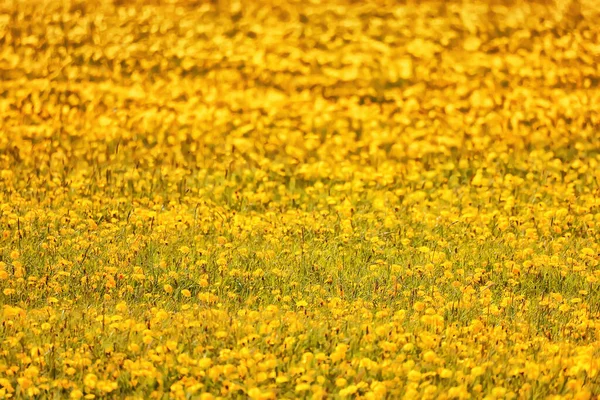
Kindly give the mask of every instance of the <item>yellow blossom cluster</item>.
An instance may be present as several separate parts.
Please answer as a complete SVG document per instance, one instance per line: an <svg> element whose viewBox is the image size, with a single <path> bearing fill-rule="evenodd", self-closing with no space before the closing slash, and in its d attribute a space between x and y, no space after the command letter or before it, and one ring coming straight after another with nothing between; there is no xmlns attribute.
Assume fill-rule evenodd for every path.
<svg viewBox="0 0 600 400"><path fill-rule="evenodd" d="M490 399L546 398L587 399L600 397L600 11L592 0L526 1L522 0L440 1L260 0L4 0L0 2L0 399L34 398L215 399L223 398Z"/></svg>

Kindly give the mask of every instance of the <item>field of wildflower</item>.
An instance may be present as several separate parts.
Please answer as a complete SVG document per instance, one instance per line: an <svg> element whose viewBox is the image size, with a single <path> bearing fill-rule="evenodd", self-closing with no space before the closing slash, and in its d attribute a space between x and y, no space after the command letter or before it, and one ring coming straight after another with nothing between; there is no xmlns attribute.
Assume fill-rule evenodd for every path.
<svg viewBox="0 0 600 400"><path fill-rule="evenodd" d="M600 14L595 1L460 1L246 0L2 0L0 8L0 399L218 399L348 398L365 399L592 399L600 395Z"/></svg>

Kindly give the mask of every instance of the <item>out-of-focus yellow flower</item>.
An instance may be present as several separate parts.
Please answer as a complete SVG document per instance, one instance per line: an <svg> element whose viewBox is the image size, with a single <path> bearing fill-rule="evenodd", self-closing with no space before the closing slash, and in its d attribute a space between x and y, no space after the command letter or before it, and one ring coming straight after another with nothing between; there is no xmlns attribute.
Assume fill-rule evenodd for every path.
<svg viewBox="0 0 600 400"><path fill-rule="evenodd" d="M123 313L127 311L128 310L127 303L123 301L120 301L115 307L115 309L119 312Z"/></svg>
<svg viewBox="0 0 600 400"><path fill-rule="evenodd" d="M182 254L186 255L190 253L190 248L187 246L181 246L179 249L179 250Z"/></svg>
<svg viewBox="0 0 600 400"><path fill-rule="evenodd" d="M98 382L98 376L92 373L87 373L89 374L86 374L83 381L85 386L88 388L93 389L95 388Z"/></svg>

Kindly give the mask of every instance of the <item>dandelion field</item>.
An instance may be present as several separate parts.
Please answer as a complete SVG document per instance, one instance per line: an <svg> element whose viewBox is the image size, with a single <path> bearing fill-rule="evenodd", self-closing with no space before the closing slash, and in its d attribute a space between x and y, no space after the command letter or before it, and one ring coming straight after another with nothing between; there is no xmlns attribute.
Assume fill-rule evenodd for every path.
<svg viewBox="0 0 600 400"><path fill-rule="evenodd" d="M593 1L522 2L498 1L473 2L309 1L68 1L3 0L0 11L0 398L261 399L290 398L435 399L598 398L600 391L600 41L599 10Z"/></svg>

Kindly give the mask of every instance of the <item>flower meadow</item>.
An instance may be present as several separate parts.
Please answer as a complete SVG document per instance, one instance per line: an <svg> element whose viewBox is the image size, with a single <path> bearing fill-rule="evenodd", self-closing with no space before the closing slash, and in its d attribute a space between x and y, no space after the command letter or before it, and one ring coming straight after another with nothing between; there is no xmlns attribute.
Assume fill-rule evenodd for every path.
<svg viewBox="0 0 600 400"><path fill-rule="evenodd" d="M402 399L591 399L600 396L600 16L595 1L374 1L105 0L3 0L0 9L0 398L79 399Z"/></svg>

